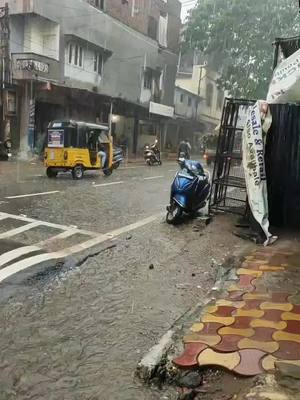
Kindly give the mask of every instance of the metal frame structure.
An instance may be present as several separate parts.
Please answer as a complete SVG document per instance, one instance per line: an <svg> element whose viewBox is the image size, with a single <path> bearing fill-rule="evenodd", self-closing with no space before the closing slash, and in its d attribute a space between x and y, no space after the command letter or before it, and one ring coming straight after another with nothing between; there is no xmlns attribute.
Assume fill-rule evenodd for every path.
<svg viewBox="0 0 300 400"><path fill-rule="evenodd" d="M226 98L223 109L215 160L212 182L212 189L210 199L210 210L215 211L219 210L244 215L246 211L247 198L246 193L246 187L242 162L242 134L247 108L255 102L250 100Z"/></svg>

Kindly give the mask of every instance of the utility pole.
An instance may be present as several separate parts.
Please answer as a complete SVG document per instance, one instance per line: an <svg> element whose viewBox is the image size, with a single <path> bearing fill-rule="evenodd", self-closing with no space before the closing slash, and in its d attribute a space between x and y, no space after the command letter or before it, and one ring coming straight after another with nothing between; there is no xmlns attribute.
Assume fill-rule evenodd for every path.
<svg viewBox="0 0 300 400"><path fill-rule="evenodd" d="M1 115L0 139L7 139L3 136L10 136L9 127L9 120L7 120L6 115L7 111L6 107L7 93L6 89L10 83L10 59L9 42L10 38L9 19L9 12L8 3L5 3L5 7L0 7L0 64L1 76L0 80L1 84L0 94L1 100L1 106L2 110Z"/></svg>
<svg viewBox="0 0 300 400"><path fill-rule="evenodd" d="M198 97L196 109L196 121L198 117L199 107L200 100L201 88L202 80L206 77L206 73L203 77L203 68L207 67L206 66L206 62L205 64L199 65L196 66L199 67L199 75L198 86L197 95ZM194 69L194 66L193 67Z"/></svg>

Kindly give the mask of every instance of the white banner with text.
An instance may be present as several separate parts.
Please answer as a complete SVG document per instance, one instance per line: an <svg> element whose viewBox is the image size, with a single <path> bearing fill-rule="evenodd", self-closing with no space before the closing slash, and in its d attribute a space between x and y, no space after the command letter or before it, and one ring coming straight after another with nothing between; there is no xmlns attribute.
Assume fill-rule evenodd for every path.
<svg viewBox="0 0 300 400"><path fill-rule="evenodd" d="M255 219L260 225L266 236L266 240L264 246L274 242L277 238L269 232L268 203L267 185L265 165L265 137L271 125L272 119L268 104L263 101L258 101L252 106L247 111L246 123L243 132L243 162L249 206Z"/></svg>

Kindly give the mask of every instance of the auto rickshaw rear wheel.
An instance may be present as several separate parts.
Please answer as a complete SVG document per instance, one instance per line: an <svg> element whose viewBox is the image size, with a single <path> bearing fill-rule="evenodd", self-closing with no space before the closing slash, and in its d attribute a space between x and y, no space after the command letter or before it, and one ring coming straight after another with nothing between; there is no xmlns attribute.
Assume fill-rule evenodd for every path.
<svg viewBox="0 0 300 400"><path fill-rule="evenodd" d="M57 174L57 170L56 172L53 168L49 167L48 167L46 171L46 174L48 178L56 178Z"/></svg>
<svg viewBox="0 0 300 400"><path fill-rule="evenodd" d="M72 170L72 175L73 179L78 180L82 179L84 174L84 169L82 165L76 165Z"/></svg>
<svg viewBox="0 0 300 400"><path fill-rule="evenodd" d="M110 176L111 175L113 171L112 172L112 168L104 168L103 170L103 174L106 176Z"/></svg>

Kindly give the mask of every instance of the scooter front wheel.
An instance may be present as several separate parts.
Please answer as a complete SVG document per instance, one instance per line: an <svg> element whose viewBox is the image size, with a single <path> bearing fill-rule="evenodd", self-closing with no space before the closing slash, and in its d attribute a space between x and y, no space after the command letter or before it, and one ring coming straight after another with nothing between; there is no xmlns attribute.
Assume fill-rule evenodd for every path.
<svg viewBox="0 0 300 400"><path fill-rule="evenodd" d="M173 224L174 225L179 222L180 217L181 218L183 211L179 205L175 204L167 208L166 222L169 224Z"/></svg>

